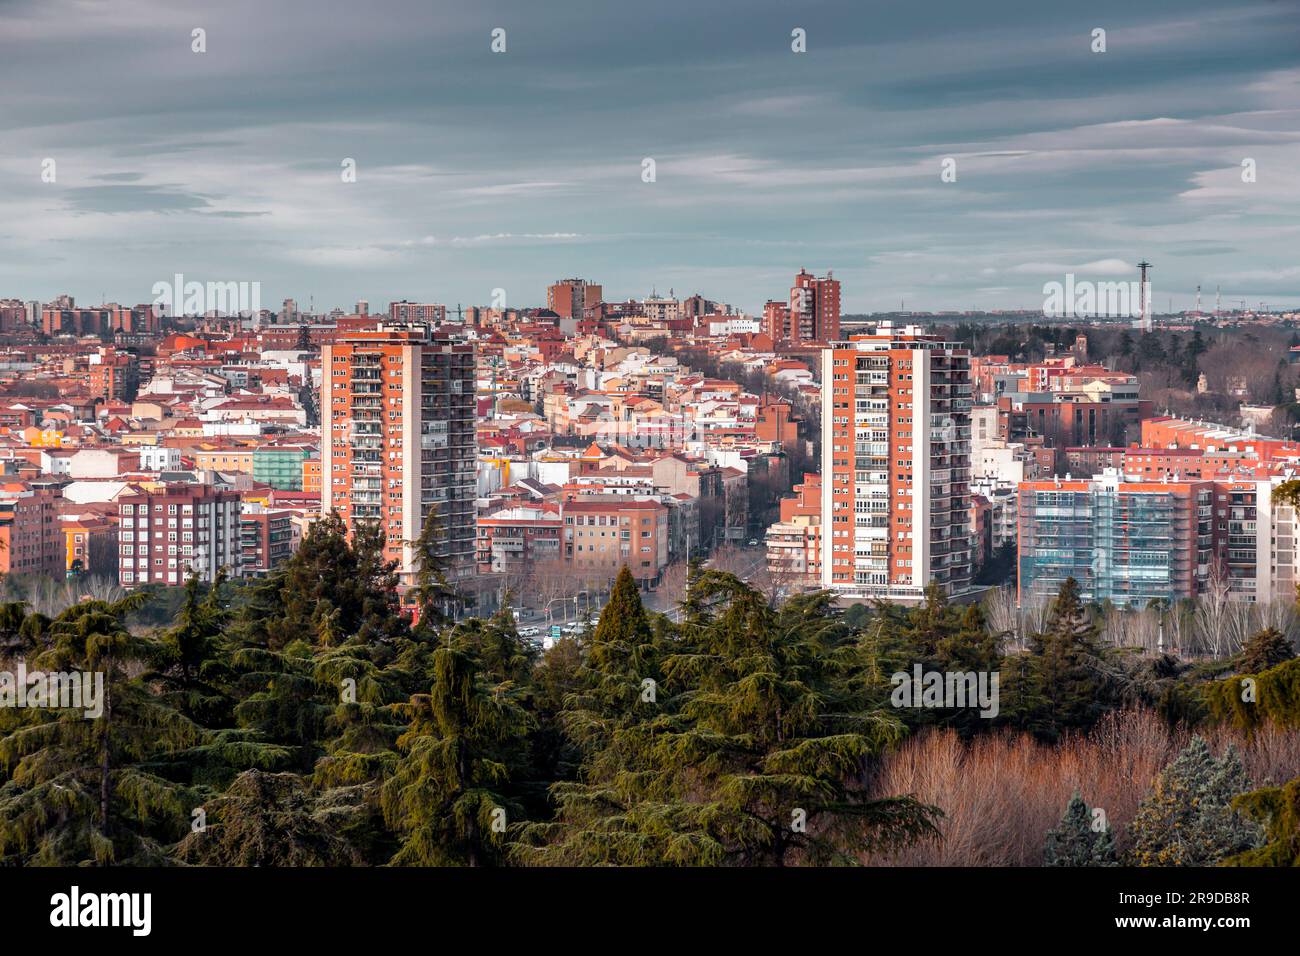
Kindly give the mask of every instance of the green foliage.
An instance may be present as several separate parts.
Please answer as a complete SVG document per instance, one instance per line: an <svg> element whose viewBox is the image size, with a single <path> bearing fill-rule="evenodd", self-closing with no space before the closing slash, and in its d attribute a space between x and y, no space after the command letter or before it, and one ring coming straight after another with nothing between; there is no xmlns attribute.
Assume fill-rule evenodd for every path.
<svg viewBox="0 0 1300 956"><path fill-rule="evenodd" d="M865 659L823 594L796 598L778 613L761 594L728 573L697 571L683 603L686 618L671 646L655 647L628 592L620 614L604 633L612 645L599 657L589 652L588 694L575 696L569 717L585 752L579 782L554 787L559 809L555 823L526 827L519 857L527 862L568 864L783 865L790 863L851 863L870 849L895 846L934 835L937 811L906 797L871 799L861 783L871 757L898 741L905 730L896 717L866 703ZM659 669L663 681L643 683Z"/></svg>
<svg viewBox="0 0 1300 956"><path fill-rule="evenodd" d="M1296 657L1295 649L1290 640L1274 627L1267 627L1255 634L1244 643L1241 656L1241 669L1248 673L1255 673L1266 670Z"/></svg>
<svg viewBox="0 0 1300 956"><path fill-rule="evenodd" d="M1029 654L1007 660L1001 686L1005 721L1049 741L1056 741L1068 730L1087 730L1114 704L1116 694L1109 678L1110 664L1098 641L1098 629L1081 600L1077 580L1067 577L1051 607L1046 629L1031 636Z"/></svg>
<svg viewBox="0 0 1300 956"><path fill-rule="evenodd" d="M207 819L203 829L191 832L176 847L175 856L185 863L209 866L338 866L362 862L355 848L341 836L326 812L320 811L304 779L291 773L267 774L252 769L240 775L225 792L206 807Z"/></svg>
<svg viewBox="0 0 1300 956"><path fill-rule="evenodd" d="M129 633L123 621L143 600L136 595L114 604L90 600L70 607L50 623L46 646L27 661L33 670L102 674L102 713L90 719L81 708L44 707L0 710L0 861L49 865L155 861L162 856L162 845L179 836L195 798L186 788L158 774L152 765L200 742L201 729L157 695L136 674L158 655L156 642Z"/></svg>
<svg viewBox="0 0 1300 956"><path fill-rule="evenodd" d="M1117 865L1113 836L1108 825L1099 830L1093 830L1093 815L1080 794L1076 791L1073 795L1060 822L1048 834L1044 850L1044 865L1055 867L1089 867Z"/></svg>
<svg viewBox="0 0 1300 956"><path fill-rule="evenodd" d="M737 578L692 562L687 590L674 617L647 612L631 571L622 569L597 625L543 653L519 635L511 614L450 622L455 597L438 574L434 536L414 596L420 624L408 625L375 527L351 535L333 515L317 523L298 554L265 580L187 582L167 592L167 620L151 630L143 590L120 602L84 601L50 620L15 602L0 605L0 657L45 670L102 672L106 694L104 715L89 720L78 710L0 708L0 865L78 864L331 865L840 865L938 836L938 811L907 795L879 795L872 775L878 757L916 727L941 725L968 736L1005 726L1030 729L1048 741L1087 727L1110 707L1157 707L1173 722L1211 717L1251 729L1267 719L1294 728L1300 707L1300 660L1284 659L1276 635L1258 635L1241 660L1276 663L1251 673L1260 703L1239 702L1240 678L1217 680L1234 661L1204 666L1105 650L1071 581L1027 651L1003 656L978 607L950 605L935 587L918 607L859 606L843 614L829 592L796 595L777 605ZM1231 860L1244 866L1294 860L1294 787L1251 793L1232 754L1215 761L1207 755L1168 767L1135 824L1141 863ZM971 709L893 708L890 675L918 664L929 670L1001 674L1001 717L990 722ZM1077 794L1044 850L1051 865L1108 865L1114 856L1110 835L1087 830L1087 808ZM1254 826L1231 807L1269 825L1269 843L1258 848ZM207 825L190 830L195 808Z"/></svg>
<svg viewBox="0 0 1300 956"><path fill-rule="evenodd" d="M1234 798L1251 788L1239 756L1233 748L1227 748L1221 757L1215 758L1203 738L1196 736L1171 764L1164 769L1155 780L1152 793L1141 803L1130 826L1132 842L1128 861L1137 866L1200 866L1215 865L1230 856L1254 849L1260 842L1260 830L1254 823L1242 817L1233 806Z"/></svg>
<svg viewBox="0 0 1300 956"><path fill-rule="evenodd" d="M334 512L311 526L293 557L269 576L265 584L255 587L236 627L244 642L279 650L292 642L307 639L327 646L355 635L367 641L394 639L406 629L397 607L395 565L382 557L383 533L376 524L360 524L349 542L346 525Z"/></svg>
<svg viewBox="0 0 1300 956"><path fill-rule="evenodd" d="M1211 719L1250 732L1268 723L1287 729L1300 728L1300 659L1292 659L1259 673L1249 673L1211 682L1204 687L1203 693Z"/></svg>
<svg viewBox="0 0 1300 956"><path fill-rule="evenodd" d="M501 861L505 848L507 824L518 807L510 793L518 770L517 740L527 729L528 719L511 684L488 685L481 662L463 636L433 653L434 679L430 693L415 695L403 709L411 727L396 743L402 755L392 775L382 784L381 803L386 823L402 837L400 847L390 863L394 865L487 865Z"/></svg>
<svg viewBox="0 0 1300 956"><path fill-rule="evenodd" d="M1233 799L1233 807L1266 827L1265 842L1262 846L1244 851L1225 860L1223 865L1250 867L1300 867L1300 777L1282 786L1266 788L1239 795Z"/></svg>

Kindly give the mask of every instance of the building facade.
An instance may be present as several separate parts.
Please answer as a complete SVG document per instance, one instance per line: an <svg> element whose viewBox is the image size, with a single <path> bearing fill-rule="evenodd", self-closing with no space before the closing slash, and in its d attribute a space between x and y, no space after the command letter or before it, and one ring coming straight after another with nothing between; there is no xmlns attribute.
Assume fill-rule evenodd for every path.
<svg viewBox="0 0 1300 956"><path fill-rule="evenodd" d="M158 490L122 496L118 499L119 523L119 582L125 589L145 584L182 585L193 571L204 581L212 581L220 569L225 568L233 576L240 574L240 498L237 492L214 489L211 485L164 484Z"/></svg>
<svg viewBox="0 0 1300 956"><path fill-rule="evenodd" d="M377 522L383 530L385 557L398 563L403 585L413 585L420 565L415 548L428 522L433 522L431 548L444 574L454 583L474 574L476 467L475 404L475 358L473 346L436 337L423 327L382 325L375 330L352 333L322 349L321 411L322 415L321 484L322 512L337 511L351 531L360 522Z"/></svg>
<svg viewBox="0 0 1300 956"><path fill-rule="evenodd" d="M61 577L65 574L65 544L62 528L58 518L58 508L61 495L57 491L32 487L17 483L0 489L0 573L18 575L35 575Z"/></svg>
<svg viewBox="0 0 1300 956"><path fill-rule="evenodd" d="M834 343L822 352L822 585L850 599L884 598L904 602L920 600L928 583L936 582L952 595L968 590L971 582L971 547L969 538L970 418L969 350L914 326L896 328L885 321L873 333Z"/></svg>
<svg viewBox="0 0 1300 956"><path fill-rule="evenodd" d="M1018 599L1023 603L1051 600L1068 577L1078 581L1083 600L1141 607L1156 599L1171 602L1197 596L1203 589L1214 559L1213 483L1206 481L1166 482L1129 481L1113 469L1094 479L1022 482L1019 492L1019 522Z"/></svg>

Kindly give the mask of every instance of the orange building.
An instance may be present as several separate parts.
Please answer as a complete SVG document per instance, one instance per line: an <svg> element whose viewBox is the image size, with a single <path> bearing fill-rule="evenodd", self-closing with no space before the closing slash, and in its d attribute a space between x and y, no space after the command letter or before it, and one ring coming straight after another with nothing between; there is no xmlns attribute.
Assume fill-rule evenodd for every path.
<svg viewBox="0 0 1300 956"><path fill-rule="evenodd" d="M669 508L657 500L631 500L625 495L591 495L564 503L564 556L573 566L575 575L587 579L613 579L624 564L642 584L653 584L668 561L669 531Z"/></svg>
<svg viewBox="0 0 1300 956"><path fill-rule="evenodd" d="M82 574L116 577L118 572L117 551L118 537L117 524L105 516L97 515L83 515L77 518L61 522L65 547L65 571L69 574Z"/></svg>
<svg viewBox="0 0 1300 956"><path fill-rule="evenodd" d="M603 292L602 287L577 278L561 280L549 286L547 292L548 308L564 319L583 319L588 310L592 310L601 304Z"/></svg>
<svg viewBox="0 0 1300 956"><path fill-rule="evenodd" d="M385 557L398 562L404 584L413 584L419 566L415 546L430 515L436 516L434 549L449 579L465 578L473 575L475 546L476 446L475 423L475 362L473 345L453 344L420 326L382 324L373 331L355 331L322 348L322 450L320 481L323 512L337 511L351 530L360 522L378 522L384 533Z"/></svg>
<svg viewBox="0 0 1300 956"><path fill-rule="evenodd" d="M872 333L834 344L822 352L822 585L851 598L883 597L901 601L919 601L928 583L935 582L952 594L967 590L971 579L971 546L969 538L970 412L969 350L913 325L897 328L885 321Z"/></svg>
<svg viewBox="0 0 1300 956"><path fill-rule="evenodd" d="M321 485L322 463L320 457L305 459L302 464L302 488L303 492L321 494Z"/></svg>
<svg viewBox="0 0 1300 956"><path fill-rule="evenodd" d="M9 483L0 488L0 573L60 577L65 575L64 543L58 516L59 492L46 489L36 489L24 483Z"/></svg>
<svg viewBox="0 0 1300 956"><path fill-rule="evenodd" d="M820 474L806 473L802 484L794 485L792 496L783 498L780 504L780 521L767 529L765 541L767 566L773 581L780 586L793 589L816 588L820 586L821 574L821 487Z"/></svg>

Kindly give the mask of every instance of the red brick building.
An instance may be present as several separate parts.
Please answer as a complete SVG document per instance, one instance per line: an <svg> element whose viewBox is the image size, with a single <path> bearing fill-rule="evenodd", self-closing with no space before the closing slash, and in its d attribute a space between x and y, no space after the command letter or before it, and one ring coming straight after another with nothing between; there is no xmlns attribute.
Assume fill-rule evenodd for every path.
<svg viewBox="0 0 1300 956"><path fill-rule="evenodd" d="M59 520L58 507L62 496L58 491L34 488L26 483L11 483L0 487L0 573L20 575L39 575L62 578L65 573L65 545L62 526Z"/></svg>
<svg viewBox="0 0 1300 956"><path fill-rule="evenodd" d="M210 486L177 483L164 485L161 490L122 496L118 501L120 521L119 534L119 581L126 589L151 582L174 586L183 584L193 569L203 580L211 581L223 566L234 576L240 571L240 497L237 492L218 490Z"/></svg>

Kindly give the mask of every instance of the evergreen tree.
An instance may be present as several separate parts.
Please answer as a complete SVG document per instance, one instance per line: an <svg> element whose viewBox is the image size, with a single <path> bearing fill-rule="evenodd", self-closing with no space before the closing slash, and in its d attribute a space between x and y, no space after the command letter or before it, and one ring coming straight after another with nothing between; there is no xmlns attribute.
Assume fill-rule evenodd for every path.
<svg viewBox="0 0 1300 956"><path fill-rule="evenodd" d="M232 658L232 665L236 673L236 689L241 699L235 708L236 725L242 730L252 732L252 738L288 748L290 763L303 773L309 772L322 751L321 740L327 720L339 695L338 688L322 682L318 676L311 646L304 641L295 641L279 651L253 647L237 649Z"/></svg>
<svg viewBox="0 0 1300 956"><path fill-rule="evenodd" d="M1225 860L1223 865L1254 867L1260 866L1279 867L1300 867L1300 777L1280 787L1270 787L1239 795L1233 799L1233 807L1266 828L1265 843L1257 848L1243 851Z"/></svg>
<svg viewBox="0 0 1300 956"><path fill-rule="evenodd" d="M397 605L395 564L383 558L383 534L377 523L358 523L350 542L346 526L335 512L314 523L301 542L298 551L271 576L274 586L255 590L249 613L261 615L263 620L245 622L245 642L279 650L294 641L328 636L340 640L356 635L365 640L395 640L406 630Z"/></svg>
<svg viewBox="0 0 1300 956"><path fill-rule="evenodd" d="M1200 691L1213 721L1228 723L1249 734L1266 724L1288 729L1300 728L1300 658L1292 658L1265 670L1250 674L1241 674L1204 685Z"/></svg>
<svg viewBox="0 0 1300 956"><path fill-rule="evenodd" d="M1171 764L1160 773L1154 783L1153 791L1140 805L1130 827L1132 842L1130 862L1139 866L1213 866L1225 858L1258 847L1260 840L1260 829L1233 809L1233 799L1251 788L1239 756L1230 745L1219 759L1214 757L1203 738L1196 736Z"/></svg>
<svg viewBox="0 0 1300 956"><path fill-rule="evenodd" d="M337 830L328 814L318 810L313 795L301 777L291 773L270 774L252 770L239 775L226 792L205 806L207 817L203 829L190 832L176 847L175 858L188 864L208 866L339 866L360 863L359 853Z"/></svg>
<svg viewBox="0 0 1300 956"><path fill-rule="evenodd" d="M153 642L130 633L124 619L144 601L141 594L117 602L87 601L70 607L50 623L48 647L27 661L32 670L102 674L101 713L88 718L84 709L45 707L0 711L0 769L5 775L0 791L0 860L30 864L61 865L122 862L160 862L164 845L180 836L195 798L189 791L152 771L148 765L199 742L201 729L157 697L137 675L157 654Z"/></svg>
<svg viewBox="0 0 1300 956"><path fill-rule="evenodd" d="M1242 649L1241 662L1241 670L1247 673L1256 673L1266 670L1296 657L1295 649L1291 641L1275 628L1267 627L1255 634L1246 641Z"/></svg>
<svg viewBox="0 0 1300 956"><path fill-rule="evenodd" d="M186 716L208 726L229 723L233 702L225 688L231 676L221 652L221 640L229 614L219 595L226 576L223 568L205 595L197 574L191 574L185 588L185 599L174 625L160 635L154 661L155 672L149 676L160 685L163 700Z"/></svg>
<svg viewBox="0 0 1300 956"><path fill-rule="evenodd" d="M426 630L433 630L450 620L461 601L459 594L446 577L445 561L439 556L444 523L435 506L425 514L418 539L410 543L415 553L416 569L416 585L414 592L417 619Z"/></svg>
<svg viewBox="0 0 1300 956"><path fill-rule="evenodd" d="M561 810L556 825L526 834L550 838L543 847L520 855L532 862L698 865L781 865L794 862L852 862L866 850L897 845L934 834L936 811L909 798L873 799L861 784L868 760L904 732L897 718L867 704L863 661L841 653L849 643L838 620L800 613L797 622L783 630L763 595L729 574L706 570L695 577L684 605L689 610L676 646L666 649L653 709L640 710L640 702L610 697L609 720L615 725L605 749L584 760L584 785L556 788ZM604 680L619 688L639 670L621 653L594 665L611 669Z"/></svg>
<svg viewBox="0 0 1300 956"><path fill-rule="evenodd" d="M1044 865L1076 867L1107 866L1117 865L1113 836L1108 826L1099 831L1093 829L1092 814L1079 793L1075 791L1060 822L1048 833L1044 853Z"/></svg>
<svg viewBox="0 0 1300 956"><path fill-rule="evenodd" d="M1067 729L1089 729L1105 711L1109 697L1102 651L1098 642L1098 631L1080 597L1078 582L1073 577L1065 579L1052 607L1045 631L1032 636L1030 642L1031 687L1016 687L1041 703L1031 710L1029 728L1049 740L1058 739Z"/></svg>
<svg viewBox="0 0 1300 956"><path fill-rule="evenodd" d="M491 686L484 679L481 664L462 636L455 637L433 654L434 678L430 694L415 695L403 709L411 727L396 741L401 757L381 790L381 805L387 825L400 836L400 847L390 862L394 865L489 865L503 861L508 825L517 821L519 806L511 793L521 768L511 763L518 739L528 731L528 718L511 687Z"/></svg>

